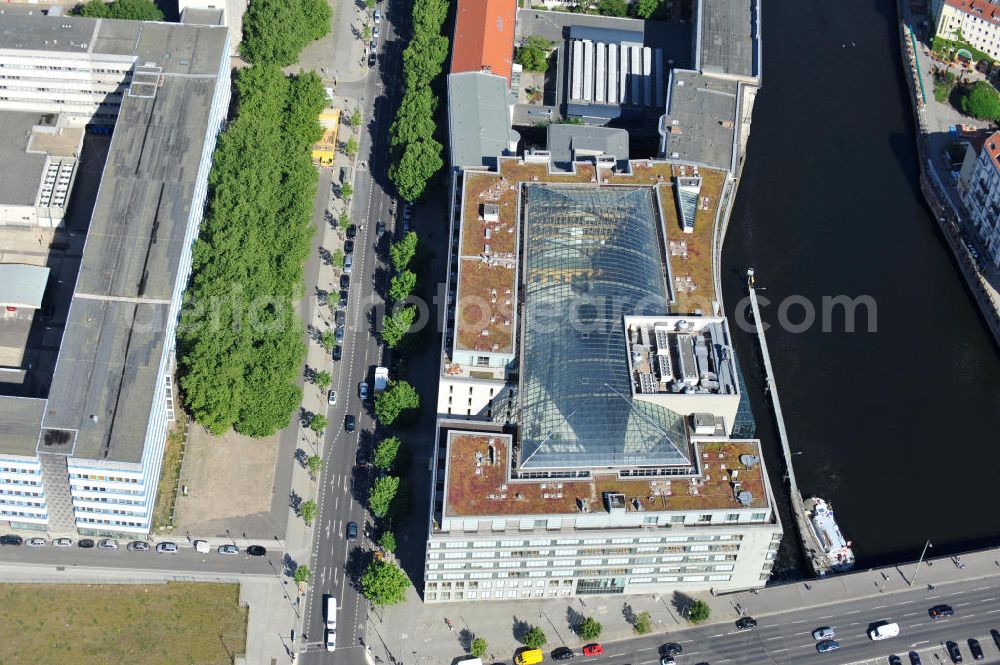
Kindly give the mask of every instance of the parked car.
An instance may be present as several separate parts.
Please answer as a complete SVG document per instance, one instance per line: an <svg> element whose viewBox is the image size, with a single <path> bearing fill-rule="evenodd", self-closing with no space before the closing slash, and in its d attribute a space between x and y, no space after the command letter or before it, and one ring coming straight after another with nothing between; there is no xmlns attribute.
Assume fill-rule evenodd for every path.
<svg viewBox="0 0 1000 665"><path fill-rule="evenodd" d="M127 545L126 549L129 551L148 551L150 547L149 543L144 541L132 541Z"/></svg>
<svg viewBox="0 0 1000 665"><path fill-rule="evenodd" d="M356 452L356 466L367 467L369 464L369 456L367 450L361 447L359 447Z"/></svg>
<svg viewBox="0 0 1000 665"><path fill-rule="evenodd" d="M354 241L349 239L345 241L343 250L345 254L352 254L354 250Z"/></svg>
<svg viewBox="0 0 1000 665"><path fill-rule="evenodd" d="M376 225L376 234L377 238L382 238L386 231L386 226L384 220L379 220Z"/></svg>
<svg viewBox="0 0 1000 665"><path fill-rule="evenodd" d="M340 361L342 357L342 347L338 345L333 348L332 357L333 361Z"/></svg>
<svg viewBox="0 0 1000 665"><path fill-rule="evenodd" d="M246 554L250 556L257 557L261 557L266 556L267 552L266 548L262 546L258 545L252 545L246 548Z"/></svg>
<svg viewBox="0 0 1000 665"><path fill-rule="evenodd" d="M339 295L338 308L346 308L348 304L348 297L349 293L348 290L340 290Z"/></svg>
<svg viewBox="0 0 1000 665"><path fill-rule="evenodd" d="M345 431L349 433L354 432L356 427L356 420L354 415L345 415L344 427Z"/></svg>
<svg viewBox="0 0 1000 665"><path fill-rule="evenodd" d="M897 655L893 654L888 657L888 661L889 665L903 665L901 658Z"/></svg>
<svg viewBox="0 0 1000 665"><path fill-rule="evenodd" d="M193 543L195 550L200 553L207 554L211 551L209 543L205 540L194 540Z"/></svg>
<svg viewBox="0 0 1000 665"><path fill-rule="evenodd" d="M683 652L683 648L681 644L677 643L666 643L660 646L660 651L661 655L672 656L678 655Z"/></svg>
<svg viewBox="0 0 1000 665"><path fill-rule="evenodd" d="M835 637L835 632L833 628L829 627L819 627L812 632L812 636L814 640L829 639Z"/></svg>
<svg viewBox="0 0 1000 665"><path fill-rule="evenodd" d="M335 329L334 335L336 343L339 344L343 342L345 331L344 325L338 325Z"/></svg>
<svg viewBox="0 0 1000 665"><path fill-rule="evenodd" d="M382 17L380 10L376 9L373 14L373 19L375 24L378 25L380 24Z"/></svg>
<svg viewBox="0 0 1000 665"><path fill-rule="evenodd" d="M28 547L46 547L47 542L44 538L37 537L28 539L25 543Z"/></svg>
<svg viewBox="0 0 1000 665"><path fill-rule="evenodd" d="M85 538L78 541L78 547L81 548L87 549L95 547L95 541L89 538Z"/></svg>
<svg viewBox="0 0 1000 665"><path fill-rule="evenodd" d="M73 541L69 538L57 538L52 541L52 547L68 547L72 546Z"/></svg>
<svg viewBox="0 0 1000 665"><path fill-rule="evenodd" d="M919 653L915 651L910 651L909 654L910 665L922 665L922 662Z"/></svg>
<svg viewBox="0 0 1000 665"><path fill-rule="evenodd" d="M377 54L373 51L369 53L368 60L368 64L369 68L374 68L377 63Z"/></svg>
<svg viewBox="0 0 1000 665"><path fill-rule="evenodd" d="M332 406L336 405L337 401L337 394L335 390L329 390L327 395L328 399L328 405Z"/></svg>
<svg viewBox="0 0 1000 665"><path fill-rule="evenodd" d="M1000 649L1000 632L996 629L991 629L990 634L994 641L998 649Z"/></svg>
<svg viewBox="0 0 1000 665"><path fill-rule="evenodd" d="M12 534L7 534L0 537L0 545L11 546L20 546L23 542L23 538L20 536Z"/></svg>
<svg viewBox="0 0 1000 665"><path fill-rule="evenodd" d="M972 655L975 660L984 660L984 653L982 648L978 640L974 638L970 638L967 640L970 651Z"/></svg>
<svg viewBox="0 0 1000 665"><path fill-rule="evenodd" d="M954 611L952 607L946 604L940 604L932 607L927 611L931 619L938 619L954 616Z"/></svg>
<svg viewBox="0 0 1000 665"><path fill-rule="evenodd" d="M172 554L176 554L179 550L177 544L170 542L160 542L156 547L156 552L159 553Z"/></svg>
<svg viewBox="0 0 1000 665"><path fill-rule="evenodd" d="M116 540L112 539L101 539L97 545L98 549L113 550L118 550L118 544Z"/></svg>
<svg viewBox="0 0 1000 665"><path fill-rule="evenodd" d="M221 555L234 555L239 553L239 549L236 545L232 544L226 544L218 547L217 552Z"/></svg>
<svg viewBox="0 0 1000 665"><path fill-rule="evenodd" d="M346 312L342 309L338 309L335 313L335 325L339 327L343 327L346 323Z"/></svg>
<svg viewBox="0 0 1000 665"><path fill-rule="evenodd" d="M588 656L595 656L603 654L604 650L602 645L598 643L592 643L594 644L585 645L582 650L583 655Z"/></svg>
<svg viewBox="0 0 1000 665"><path fill-rule="evenodd" d="M373 26L372 33L372 41L377 42L379 38L380 34L380 27L377 23Z"/></svg>
<svg viewBox="0 0 1000 665"><path fill-rule="evenodd" d="M757 622L754 618L750 617L742 617L736 621L736 629L743 631L751 630L757 627Z"/></svg>
<svg viewBox="0 0 1000 665"><path fill-rule="evenodd" d="M352 541L357 539L358 531L358 526L356 522L351 521L347 523L346 530L346 535L347 539Z"/></svg>
<svg viewBox="0 0 1000 665"><path fill-rule="evenodd" d="M341 274L339 282L341 289L349 289L350 283L350 276L346 274Z"/></svg>
<svg viewBox="0 0 1000 665"><path fill-rule="evenodd" d="M676 662L672 656L665 656L660 659L660 665L676 665Z"/></svg>
<svg viewBox="0 0 1000 665"><path fill-rule="evenodd" d="M571 648L567 647L559 647L551 652L551 657L555 660L566 660L571 659L575 657L575 652Z"/></svg>
<svg viewBox="0 0 1000 665"><path fill-rule="evenodd" d="M836 641L831 639L827 639L821 641L816 644L816 648L817 652L821 653L825 653L829 652L834 651L840 648L840 644Z"/></svg>
<svg viewBox="0 0 1000 665"><path fill-rule="evenodd" d="M358 390L359 398L363 401L367 399L369 394L369 388L367 382L359 382Z"/></svg>
<svg viewBox="0 0 1000 665"><path fill-rule="evenodd" d="M958 644L953 641L946 641L946 648L951 659L953 663L957 664L962 662L963 658Z"/></svg>

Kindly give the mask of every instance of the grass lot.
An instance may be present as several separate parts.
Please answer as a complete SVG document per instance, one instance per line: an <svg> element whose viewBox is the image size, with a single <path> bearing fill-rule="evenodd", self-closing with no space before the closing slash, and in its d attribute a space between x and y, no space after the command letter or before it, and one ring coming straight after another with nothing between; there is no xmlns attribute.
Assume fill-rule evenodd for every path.
<svg viewBox="0 0 1000 665"><path fill-rule="evenodd" d="M220 665L232 663L233 657L245 652L247 609L239 606L239 587L235 584L170 583L163 585L49 585L0 584L0 665L43 663L50 665Z"/></svg>
<svg viewBox="0 0 1000 665"><path fill-rule="evenodd" d="M174 505L176 500L184 440L184 434L187 428L187 416L177 398L177 393L175 388L175 408L176 420L168 432L153 518L153 529L157 530L172 525L171 521Z"/></svg>

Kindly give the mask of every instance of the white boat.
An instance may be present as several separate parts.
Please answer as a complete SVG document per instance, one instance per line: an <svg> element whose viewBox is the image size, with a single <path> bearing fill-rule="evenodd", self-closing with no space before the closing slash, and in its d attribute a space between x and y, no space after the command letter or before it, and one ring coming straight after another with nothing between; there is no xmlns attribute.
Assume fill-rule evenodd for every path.
<svg viewBox="0 0 1000 665"><path fill-rule="evenodd" d="M829 568L837 572L845 572L854 568L855 558L852 548L852 542L845 539L838 524L835 520L832 508L825 500L817 497L804 502L810 527L816 539L822 548Z"/></svg>

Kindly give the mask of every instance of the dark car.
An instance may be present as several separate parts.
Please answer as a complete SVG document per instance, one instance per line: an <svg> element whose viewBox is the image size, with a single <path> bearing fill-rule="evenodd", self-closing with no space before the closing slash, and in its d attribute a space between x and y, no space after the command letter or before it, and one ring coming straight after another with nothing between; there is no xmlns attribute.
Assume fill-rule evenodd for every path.
<svg viewBox="0 0 1000 665"><path fill-rule="evenodd" d="M972 655L975 660L984 660L984 653L982 648L978 640L974 638L970 638L967 642Z"/></svg>
<svg viewBox="0 0 1000 665"><path fill-rule="evenodd" d="M348 239L352 239L356 237L357 231L357 225L352 224L347 227L346 232L346 236Z"/></svg>
<svg viewBox="0 0 1000 665"><path fill-rule="evenodd" d="M836 650L840 648L840 643L834 640L828 639L820 641L816 644L816 648L817 652L821 653L825 653L830 652Z"/></svg>
<svg viewBox="0 0 1000 665"><path fill-rule="evenodd" d="M936 619L954 616L954 611L952 607L946 604L940 604L932 607L927 611L931 619Z"/></svg>
<svg viewBox="0 0 1000 665"><path fill-rule="evenodd" d="M335 326L344 326L346 323L346 315L345 310L339 309L335 312Z"/></svg>
<svg viewBox="0 0 1000 665"><path fill-rule="evenodd" d="M551 657L555 660L566 660L574 658L575 652L571 648L567 647L559 647L551 652Z"/></svg>
<svg viewBox="0 0 1000 665"><path fill-rule="evenodd" d="M948 653L953 663L961 663L963 659L960 650L959 645L953 641L947 641L946 646Z"/></svg>
<svg viewBox="0 0 1000 665"><path fill-rule="evenodd" d="M262 546L258 545L251 545L246 548L246 554L250 556L257 557L262 557L266 556L267 552L266 548Z"/></svg>
<svg viewBox="0 0 1000 665"><path fill-rule="evenodd" d="M992 629L990 632L991 636L999 649L1000 649L1000 632L996 629Z"/></svg>
<svg viewBox="0 0 1000 665"><path fill-rule="evenodd" d="M342 349L339 345L334 347L332 354L333 361L340 361L342 357Z"/></svg>
<svg viewBox="0 0 1000 665"><path fill-rule="evenodd" d="M352 254L354 249L354 241L349 239L344 242L344 250L343 250L345 254Z"/></svg>
<svg viewBox="0 0 1000 665"><path fill-rule="evenodd" d="M677 643L667 643L660 646L660 651L661 655L670 656L681 654L683 651L683 646Z"/></svg>
<svg viewBox="0 0 1000 665"><path fill-rule="evenodd" d="M346 308L348 304L348 290L341 290L339 293L339 297L338 308Z"/></svg>
<svg viewBox="0 0 1000 665"><path fill-rule="evenodd" d="M78 541L78 547L87 549L95 547L95 541L91 539L86 538Z"/></svg>
<svg viewBox="0 0 1000 665"><path fill-rule="evenodd" d="M894 654L888 657L889 665L902 665L902 661L900 657Z"/></svg>
<svg viewBox="0 0 1000 665"><path fill-rule="evenodd" d="M345 290L349 289L350 283L350 276L346 274L341 274L339 282L340 288Z"/></svg>
<svg viewBox="0 0 1000 665"><path fill-rule="evenodd" d="M19 546L23 544L23 538L20 536L12 534L8 534L6 535L0 536L0 545L13 546Z"/></svg>
<svg viewBox="0 0 1000 665"><path fill-rule="evenodd" d="M370 52L368 59L368 66L371 68L375 68L377 61L377 56L375 52Z"/></svg>
<svg viewBox="0 0 1000 665"><path fill-rule="evenodd" d="M919 653L912 650L909 654L909 658L911 665L922 665L922 662Z"/></svg>
<svg viewBox="0 0 1000 665"><path fill-rule="evenodd" d="M346 536L348 540L356 540L358 535L358 526L356 522L351 521L347 523L346 530Z"/></svg>
<svg viewBox="0 0 1000 665"><path fill-rule="evenodd" d="M751 630L757 627L757 622L754 618L750 617L742 617L735 622L736 628L742 631Z"/></svg>
<svg viewBox="0 0 1000 665"><path fill-rule="evenodd" d="M354 432L356 427L356 420L354 415L345 415L344 427L345 431L349 433Z"/></svg>
<svg viewBox="0 0 1000 665"><path fill-rule="evenodd" d="M336 343L340 344L343 342L345 331L344 325L337 325L334 332L334 338Z"/></svg>
<svg viewBox="0 0 1000 665"><path fill-rule="evenodd" d="M379 220L376 225L376 234L377 238L382 238L386 231L386 226L383 220Z"/></svg>
<svg viewBox="0 0 1000 665"><path fill-rule="evenodd" d="M359 447L356 452L356 466L367 467L369 463L368 456L368 452L364 449Z"/></svg>

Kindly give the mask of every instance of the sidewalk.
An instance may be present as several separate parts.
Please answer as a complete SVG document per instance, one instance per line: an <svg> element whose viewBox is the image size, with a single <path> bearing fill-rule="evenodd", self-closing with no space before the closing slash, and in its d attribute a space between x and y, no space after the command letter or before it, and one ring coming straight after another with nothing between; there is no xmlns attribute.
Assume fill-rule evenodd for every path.
<svg viewBox="0 0 1000 665"><path fill-rule="evenodd" d="M1000 584L1000 548L963 555L959 558L925 559L912 587L908 584L916 568L915 563L856 572L851 574L766 588L757 593L743 592L724 594L681 594L677 597L654 595L632 596L594 596L545 600L491 601L423 605L412 588L406 604L382 609L371 615L367 642L373 656L389 664L394 657L407 665L446 665L465 652L471 634L488 640L490 662L508 660L522 644L512 636L519 622L540 626L548 638L547 649L562 645L580 648L584 643L571 628L588 615L595 618L603 625L601 642L609 642L637 637L625 615L649 611L653 621L653 633L671 633L691 626L680 614L677 605L681 595L706 601L712 609L710 623L731 623L742 615L764 616L807 606L812 607L865 598L876 598L909 590L945 587L950 583L989 579L991 584Z"/></svg>

